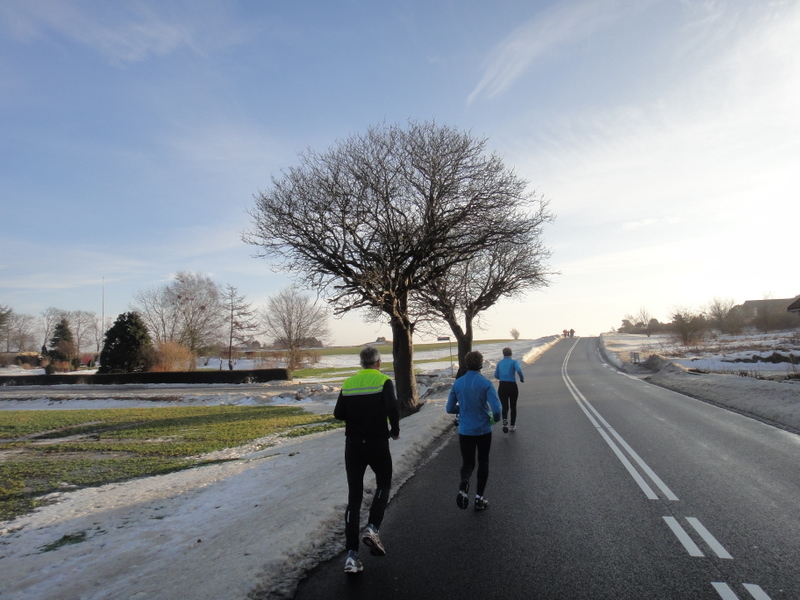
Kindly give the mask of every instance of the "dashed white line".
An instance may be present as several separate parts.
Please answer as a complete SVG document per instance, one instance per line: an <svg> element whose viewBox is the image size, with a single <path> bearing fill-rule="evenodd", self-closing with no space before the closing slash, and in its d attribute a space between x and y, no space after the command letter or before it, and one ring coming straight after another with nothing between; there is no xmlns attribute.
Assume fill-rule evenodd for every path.
<svg viewBox="0 0 800 600"><path fill-rule="evenodd" d="M739 598L727 584L722 582L712 582L711 586L713 586L719 595L722 600L739 600Z"/></svg>
<svg viewBox="0 0 800 600"><path fill-rule="evenodd" d="M687 517L686 519L689 523L718 557L724 559L730 559L734 558L727 551L702 524L696 517ZM675 517L665 516L664 520L679 540L687 550L691 556L703 557L704 555L697 545L693 541Z"/></svg>
<svg viewBox="0 0 800 600"><path fill-rule="evenodd" d="M703 553L675 518L670 516L664 516L664 520L682 544L686 549L690 556L699 557L704 557Z"/></svg>
<svg viewBox="0 0 800 600"><path fill-rule="evenodd" d="M771 598L763 591L761 587L755 584L745 583L743 585L755 600L771 600Z"/></svg>
<svg viewBox="0 0 800 600"><path fill-rule="evenodd" d="M700 522L697 518L691 517L687 517L687 520L720 559L732 559L732 556L712 535Z"/></svg>
<svg viewBox="0 0 800 600"><path fill-rule="evenodd" d="M722 600L739 600L739 598L727 583L721 582L712 582L711 584L717 592ZM771 600L770 596L765 593L761 587L755 584L744 583L743 586L754 600Z"/></svg>

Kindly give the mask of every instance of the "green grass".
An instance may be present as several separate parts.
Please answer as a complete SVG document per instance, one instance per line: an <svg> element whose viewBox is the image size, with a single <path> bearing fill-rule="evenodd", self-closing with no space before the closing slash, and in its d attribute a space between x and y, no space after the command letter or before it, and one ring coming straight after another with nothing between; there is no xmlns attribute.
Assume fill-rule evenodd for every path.
<svg viewBox="0 0 800 600"><path fill-rule="evenodd" d="M47 503L48 494L66 489L76 489L177 471L217 462L200 457L213 451L240 446L267 435L279 433L288 437L296 437L343 426L329 415L310 414L297 407L256 407L202 406L86 410L0 411L0 520L10 519ZM353 368L302 369L292 373L293 379L326 377L344 380L358 370L358 347L340 347L315 350L320 356L349 355L353 357ZM456 343L438 342L414 345L414 351L452 350L455 359ZM392 356L392 344L380 344L376 346L384 356ZM501 342L507 340L481 340L473 345ZM387 361L382 367L390 372L394 365ZM414 363L441 362L441 358Z"/></svg>
<svg viewBox="0 0 800 600"><path fill-rule="evenodd" d="M180 470L218 462L201 457L211 452L242 445L271 434L280 434L293 437L339 427L333 416L308 413L297 407L273 407L200 406L86 410L26 411L0 411L0 450L3 454L0 464L0 520L8 520L47 503L46 495L66 489L76 489Z"/></svg>

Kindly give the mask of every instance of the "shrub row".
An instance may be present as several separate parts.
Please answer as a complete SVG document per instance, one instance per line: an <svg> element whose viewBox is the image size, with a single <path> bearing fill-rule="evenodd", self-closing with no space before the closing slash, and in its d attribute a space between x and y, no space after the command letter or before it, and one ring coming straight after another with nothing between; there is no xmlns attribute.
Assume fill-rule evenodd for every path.
<svg viewBox="0 0 800 600"><path fill-rule="evenodd" d="M291 372L287 369L277 369L194 371L153 372L106 374L89 374L0 376L0 386L31 386L73 384L108 385L133 384L230 384L257 383L280 380L291 380Z"/></svg>

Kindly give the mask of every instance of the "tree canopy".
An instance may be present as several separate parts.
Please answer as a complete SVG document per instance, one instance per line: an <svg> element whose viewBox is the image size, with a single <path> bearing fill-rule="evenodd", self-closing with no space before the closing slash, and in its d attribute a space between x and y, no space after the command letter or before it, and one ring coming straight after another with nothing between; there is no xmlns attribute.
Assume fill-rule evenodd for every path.
<svg viewBox="0 0 800 600"><path fill-rule="evenodd" d="M120 372L134 372L147 371L152 361L152 345L148 329L140 315L136 311L120 314L112 326L106 333L104 344L100 356L100 364L99 373Z"/></svg>
<svg viewBox="0 0 800 600"><path fill-rule="evenodd" d="M265 333L273 338L280 347L286 351L288 368L294 370L300 366L303 346L311 340L322 338L326 338L329 334L327 323L328 315L326 308L320 305L303 294L295 287L289 287L268 298L266 305L261 312L261 317L264 327Z"/></svg>
<svg viewBox="0 0 800 600"><path fill-rule="evenodd" d="M53 334L49 342L50 350L48 353L53 360L60 361L70 361L75 355L75 350L74 337L67 319L62 317L54 327Z"/></svg>
<svg viewBox="0 0 800 600"><path fill-rule="evenodd" d="M414 294L448 276L451 270L509 239L520 240L530 228L526 212L535 202L524 181L504 165L498 156L486 152L486 140L433 122L410 122L407 126L381 125L339 142L326 152L308 151L300 155L300 164L272 178L270 187L257 195L251 212L252 228L243 239L260 248L260 254L279 268L297 275L302 282L326 296L338 314L357 309L379 310L386 316L392 329L395 376L398 393L404 412L413 412L419 405L413 369L413 334L415 322L411 306Z"/></svg>
<svg viewBox="0 0 800 600"><path fill-rule="evenodd" d="M222 338L222 326L225 322L226 312L223 295L218 285L208 275L192 272L177 272L170 283L136 294L138 312L146 323L156 343L175 342L190 349L193 353L197 353L201 348L218 343Z"/></svg>

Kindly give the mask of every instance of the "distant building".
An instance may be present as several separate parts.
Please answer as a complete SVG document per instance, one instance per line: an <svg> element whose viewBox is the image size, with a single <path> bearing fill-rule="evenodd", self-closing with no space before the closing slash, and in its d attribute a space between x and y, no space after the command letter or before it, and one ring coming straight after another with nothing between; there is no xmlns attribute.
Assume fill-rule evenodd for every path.
<svg viewBox="0 0 800 600"><path fill-rule="evenodd" d="M768 314L785 313L793 305L797 305L800 300L800 295L799 297L784 299L773 299L751 300L746 301L742 304L742 308L746 317L751 318L755 318Z"/></svg>
<svg viewBox="0 0 800 600"><path fill-rule="evenodd" d="M785 329L794 329L800 326L800 295L794 298L753 300L745 301L740 307L745 322L764 332Z"/></svg>

